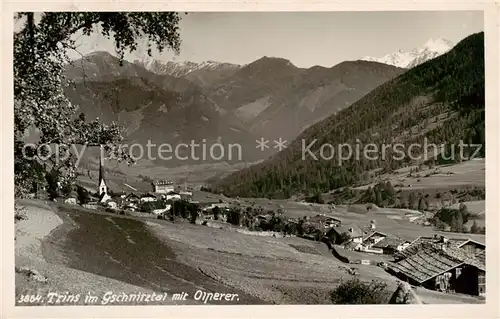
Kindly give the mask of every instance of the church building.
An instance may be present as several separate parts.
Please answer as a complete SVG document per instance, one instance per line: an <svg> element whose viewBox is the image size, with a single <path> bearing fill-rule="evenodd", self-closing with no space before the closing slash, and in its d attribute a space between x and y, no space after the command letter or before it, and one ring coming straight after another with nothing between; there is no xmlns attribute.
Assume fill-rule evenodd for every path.
<svg viewBox="0 0 500 319"><path fill-rule="evenodd" d="M98 189L99 201L101 202L105 202L111 198L108 193L108 187L106 183L105 176L104 166L103 151L102 147L101 145L100 164L99 170Z"/></svg>

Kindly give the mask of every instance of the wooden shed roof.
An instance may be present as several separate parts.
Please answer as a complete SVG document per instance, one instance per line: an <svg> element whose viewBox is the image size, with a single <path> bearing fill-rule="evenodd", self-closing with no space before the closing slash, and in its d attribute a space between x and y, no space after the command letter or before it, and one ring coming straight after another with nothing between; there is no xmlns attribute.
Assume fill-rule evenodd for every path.
<svg viewBox="0 0 500 319"><path fill-rule="evenodd" d="M432 237L427 237L421 236L416 239L405 249L395 254L396 259L403 259L414 254L420 250L422 244L428 244L428 243L432 244L439 243L441 239L439 236L438 238ZM455 248L467 241L467 239L449 238L451 239L447 239L448 243L448 247Z"/></svg>
<svg viewBox="0 0 500 319"><path fill-rule="evenodd" d="M400 261L389 263L389 267L394 271L402 273L420 283L427 281L441 274L449 271L463 264L471 265L481 270L485 271L485 265L473 256L469 255L462 249L450 247L444 250L431 243L422 243L417 249L415 253Z"/></svg>

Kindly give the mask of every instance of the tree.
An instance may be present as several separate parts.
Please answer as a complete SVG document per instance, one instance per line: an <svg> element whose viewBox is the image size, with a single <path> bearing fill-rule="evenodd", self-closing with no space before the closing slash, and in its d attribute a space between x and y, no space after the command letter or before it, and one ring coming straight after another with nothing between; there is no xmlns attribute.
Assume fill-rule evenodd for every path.
<svg viewBox="0 0 500 319"><path fill-rule="evenodd" d="M68 52L77 51L75 44L75 35L89 36L92 32L100 32L103 36L114 40L116 52L122 62L125 52L137 50L137 39L146 38L148 45L147 51L150 56L152 43L160 53L166 48L179 52L180 42L178 24L180 19L178 13L170 12L149 13L145 12L48 12L37 14L30 11L16 14L16 20L22 23L20 30L14 33L14 152L15 198L25 197L33 183L40 180L40 176L34 173L36 168L35 162L43 163L47 170L59 171L59 180L62 184L74 182L76 175L76 155L71 153L66 158L48 153L47 149L36 155L40 145L45 144L103 146L110 156L119 160L132 161L125 148L114 146L122 139L121 128L115 123L105 125L96 120L89 123L82 117L74 116L77 108L69 102L64 92L65 88L74 84L65 78L64 71L67 64L72 63ZM36 128L40 141L26 148L22 138L28 128Z"/></svg>
<svg viewBox="0 0 500 319"><path fill-rule="evenodd" d="M159 209L165 209L166 207L165 203L162 201L153 201L149 202L145 202L141 204L141 208L140 206L141 211L149 213L153 213L154 210Z"/></svg>
<svg viewBox="0 0 500 319"><path fill-rule="evenodd" d="M66 183L62 185L61 188L62 195L66 197L70 196L73 190L73 185L70 183Z"/></svg>
<svg viewBox="0 0 500 319"><path fill-rule="evenodd" d="M218 219L220 212L220 208L217 206L216 206L212 209L213 217L214 215L214 220L218 220Z"/></svg>
<svg viewBox="0 0 500 319"><path fill-rule="evenodd" d="M285 226L283 218L280 215L274 214L273 215L269 221L267 230L273 231L280 232L284 230Z"/></svg>
<svg viewBox="0 0 500 319"><path fill-rule="evenodd" d="M476 221L474 219L474 221L470 229L470 232L475 234L478 233L479 233L479 228Z"/></svg>
<svg viewBox="0 0 500 319"><path fill-rule="evenodd" d="M393 206L397 208L401 208L401 202L399 198L397 197L395 197L393 201Z"/></svg>
<svg viewBox="0 0 500 319"><path fill-rule="evenodd" d="M415 205L417 204L416 201L416 197L415 193L411 192L409 195L408 202L408 208L413 209L415 209Z"/></svg>
<svg viewBox="0 0 500 319"><path fill-rule="evenodd" d="M451 218L450 227L451 231L456 232L463 232L464 226L462 215L459 210L453 210L452 213L453 214Z"/></svg>
<svg viewBox="0 0 500 319"><path fill-rule="evenodd" d="M434 224L436 227L436 229L441 230L445 230L445 229L447 225L447 224L441 220L437 218L436 218L432 220Z"/></svg>
<svg viewBox="0 0 500 319"><path fill-rule="evenodd" d="M375 202L376 198L376 196L375 192L371 186L369 186L366 191L365 194L365 200L368 202Z"/></svg>
<svg viewBox="0 0 500 319"><path fill-rule="evenodd" d="M241 214L239 209L238 208L235 208L231 209L228 215L227 221L232 224L238 226L240 225Z"/></svg>
<svg viewBox="0 0 500 319"><path fill-rule="evenodd" d="M469 213L468 208L465 203L461 203L459 206L459 211L462 216L464 223L467 223L468 219L470 214Z"/></svg>
<svg viewBox="0 0 500 319"><path fill-rule="evenodd" d="M191 204L189 208L190 216L190 223L195 224L198 214L198 207L196 205L192 204Z"/></svg>
<svg viewBox="0 0 500 319"><path fill-rule="evenodd" d="M347 242L350 241L351 237L349 233L345 232L339 235L336 241L337 244L342 244Z"/></svg>
<svg viewBox="0 0 500 319"><path fill-rule="evenodd" d="M380 207L384 205L383 204L382 192L378 186L375 190L375 204Z"/></svg>
<svg viewBox="0 0 500 319"><path fill-rule="evenodd" d="M88 191L83 187L79 186L77 186L77 191L78 201L80 205L82 205L87 204L90 198Z"/></svg>
<svg viewBox="0 0 500 319"><path fill-rule="evenodd" d="M390 181L386 181L388 182L384 185L384 191L388 201L389 206L390 205L395 205L396 197L395 199L396 192L391 182Z"/></svg>
<svg viewBox="0 0 500 319"><path fill-rule="evenodd" d="M303 219L299 219L298 224L297 222L296 232L298 236L302 236L304 233L304 226L305 220Z"/></svg>
<svg viewBox="0 0 500 319"><path fill-rule="evenodd" d="M287 222L284 227L283 231L285 235L297 235L298 230L297 229L297 224L293 222Z"/></svg>
<svg viewBox="0 0 500 319"><path fill-rule="evenodd" d="M395 194L395 190L391 182L389 181L388 180L385 186L385 192L386 192L388 197L390 198L394 196Z"/></svg>
<svg viewBox="0 0 500 319"><path fill-rule="evenodd" d="M170 210L170 214L169 218L171 222L175 222L175 212L173 203L172 202Z"/></svg>
<svg viewBox="0 0 500 319"><path fill-rule="evenodd" d="M453 231L460 232L464 232L464 223L463 216L461 212L457 212L456 217L457 224L456 225L456 229Z"/></svg>
<svg viewBox="0 0 500 319"><path fill-rule="evenodd" d="M57 171L53 170L51 171L46 173L45 178L46 178L47 186L47 190L49 199L52 200L58 197L58 188L59 176Z"/></svg>
<svg viewBox="0 0 500 319"><path fill-rule="evenodd" d="M241 217L241 225L245 227L251 227L252 222L252 218L250 214L249 216L248 210L244 212Z"/></svg>
<svg viewBox="0 0 500 319"><path fill-rule="evenodd" d="M425 198L422 196L421 196L418 203L418 209L419 211L423 211L427 209L427 204L426 206Z"/></svg>
<svg viewBox="0 0 500 319"><path fill-rule="evenodd" d="M387 304L390 298L390 293L387 288L387 285L381 281L377 281L365 282L361 281L357 278L353 278L345 282L343 282L336 288L330 292L330 301L334 304Z"/></svg>
<svg viewBox="0 0 500 319"><path fill-rule="evenodd" d="M324 204L324 202L323 200L320 192L317 192L312 196L306 199L307 202L320 204Z"/></svg>

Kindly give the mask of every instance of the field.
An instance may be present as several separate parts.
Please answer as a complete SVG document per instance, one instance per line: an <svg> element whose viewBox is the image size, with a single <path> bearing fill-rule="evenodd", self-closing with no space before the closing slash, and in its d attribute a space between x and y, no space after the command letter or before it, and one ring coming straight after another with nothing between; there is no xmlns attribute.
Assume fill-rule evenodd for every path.
<svg viewBox="0 0 500 319"><path fill-rule="evenodd" d="M450 165L441 165L431 169L427 168L409 176L411 168L415 170L416 166L407 167L395 171L391 174L383 174L377 179L387 181L388 180L397 188L403 190L443 189L444 190L458 188L466 186L472 186L485 187L485 159L476 159ZM358 189L365 189L376 184L375 183L358 187ZM438 173L435 172L438 168Z"/></svg>
<svg viewBox="0 0 500 319"><path fill-rule="evenodd" d="M328 303L328 292L342 280L350 278L347 265L334 258L324 244L297 238L280 238L253 236L207 227L184 224L176 224L153 222L146 223L158 237L173 245L178 253L180 260L198 269L209 276L231 287L239 288L250 294L273 303ZM396 286L396 280L380 268L374 266L368 267L354 266L361 277L366 280L377 279L387 282L392 291Z"/></svg>
<svg viewBox="0 0 500 319"><path fill-rule="evenodd" d="M484 216L485 210L485 201L483 200L481 201L477 201L463 202L467 207L468 211L473 214L480 216ZM454 205L451 207L457 209L459 208L461 203L458 203Z"/></svg>
<svg viewBox="0 0 500 319"><path fill-rule="evenodd" d="M475 221L478 226L481 227L485 227L486 223L485 208L485 202L484 200L482 201L478 201L462 202L467 206L467 210L473 215L473 218L469 218L469 220L465 225L469 228L473 225L474 221ZM452 207L456 209L458 209L460 205L460 203L458 203L452 206Z"/></svg>
<svg viewBox="0 0 500 319"><path fill-rule="evenodd" d="M354 269L360 279L369 281L375 279L385 281L392 292L396 286L396 279L375 265L353 265L343 263L334 257L325 244L294 237L277 238L248 235L226 230L187 224L175 224L159 221L148 221L147 224L153 233L173 247L180 261L199 269L203 273L230 287L238 288L260 299L275 303L298 303L305 304L328 303L328 293L343 280L351 279L350 268ZM461 302L479 302L474 298L463 296L444 295L419 288L419 294L425 302L431 303L445 302L450 303ZM388 260L382 256L365 254L365 260ZM408 234L421 234L417 225L404 230ZM484 241L484 236L479 236L475 239ZM452 237L463 237L462 233ZM430 231L424 234L434 234Z"/></svg>
<svg viewBox="0 0 500 319"><path fill-rule="evenodd" d="M283 210L285 215L290 217L301 218L305 216L313 217L319 214L334 217L341 220L343 224L355 224L363 228L370 226L371 221L375 221L376 229L408 240L413 240L420 236L431 236L434 234L441 234L449 237L460 238L471 238L483 242L485 241L485 236L478 234L465 234L435 231L432 226L423 226L410 221L423 215L415 210L406 209L384 208L377 208L367 211L365 205L335 205L335 207L327 204L317 204L284 200L274 200L257 198L247 199L228 199L222 196L201 192L197 192L199 198L211 198L211 200L223 199L238 203L243 206L248 205L256 207L261 207L266 211L270 210L275 211L279 209ZM484 214L479 216L478 223L479 225L484 219ZM480 207L479 203L472 207Z"/></svg>

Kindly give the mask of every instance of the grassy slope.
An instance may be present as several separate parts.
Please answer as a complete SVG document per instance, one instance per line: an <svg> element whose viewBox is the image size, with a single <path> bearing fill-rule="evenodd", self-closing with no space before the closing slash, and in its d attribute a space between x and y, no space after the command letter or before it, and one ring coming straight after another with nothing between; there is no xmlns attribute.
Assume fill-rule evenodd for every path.
<svg viewBox="0 0 500 319"><path fill-rule="evenodd" d="M17 303L17 297L28 294L40 294L44 299L30 305L55 305L55 299L45 298L49 292L68 293L74 295L81 294L78 302L62 302L57 305L82 305L86 304L84 297L88 292L101 297L105 292L110 291L129 293L152 293L152 290L129 284L109 278L67 267L65 263L65 258L60 251L52 249L46 242L48 237L61 227L62 221L47 204L39 201L22 201L21 204L27 207L27 219L16 223L15 268L25 268L38 272L47 278L47 283L37 282L22 273L16 272L15 281L15 287L16 305L25 306L29 304ZM47 262L47 256L51 256L51 262Z"/></svg>

